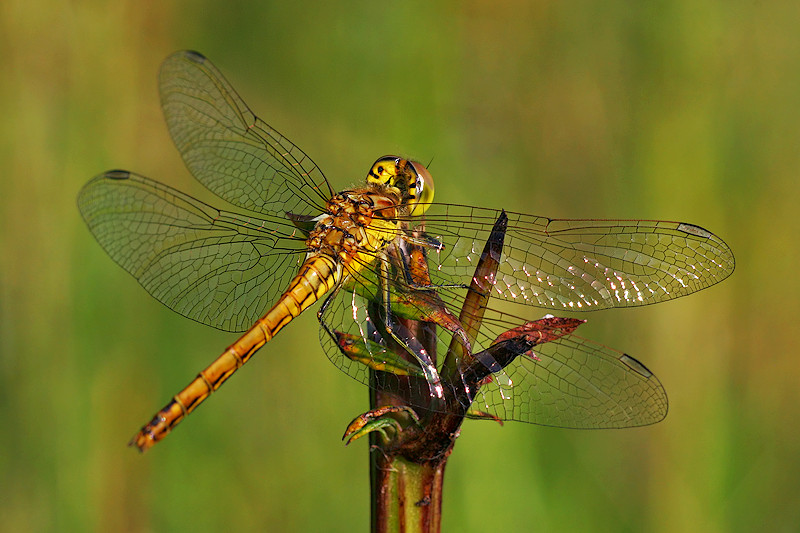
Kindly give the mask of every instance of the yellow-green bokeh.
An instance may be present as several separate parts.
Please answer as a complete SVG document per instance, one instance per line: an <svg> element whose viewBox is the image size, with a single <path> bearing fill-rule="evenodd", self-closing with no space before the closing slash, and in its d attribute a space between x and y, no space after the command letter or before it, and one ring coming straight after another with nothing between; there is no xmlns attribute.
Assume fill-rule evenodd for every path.
<svg viewBox="0 0 800 533"><path fill-rule="evenodd" d="M292 324L217 395L153 451L141 457L124 444L147 418L234 338L188 321L161 306L104 255L81 222L74 200L88 178L112 167L134 170L200 196L208 195L187 174L166 132L158 104L156 77L160 61L177 48L195 48L213 60L258 114L313 156L337 189L357 183L377 156L396 152L431 163L438 199L559 217L658 218L696 222L725 238L737 255L737 272L723 284L682 300L642 309L591 314L582 334L635 355L659 375L671 398L667 421L647 429L596 432L547 429L521 424L467 423L447 468L443 523L445 531L790 531L800 525L800 397L798 236L800 232L800 4L780 1L382 2L82 2L9 0L0 9L0 384L0 531L362 531L368 528L367 445L345 448L338 439L351 418L366 409L367 391L329 365L318 343L314 313Z"/></svg>

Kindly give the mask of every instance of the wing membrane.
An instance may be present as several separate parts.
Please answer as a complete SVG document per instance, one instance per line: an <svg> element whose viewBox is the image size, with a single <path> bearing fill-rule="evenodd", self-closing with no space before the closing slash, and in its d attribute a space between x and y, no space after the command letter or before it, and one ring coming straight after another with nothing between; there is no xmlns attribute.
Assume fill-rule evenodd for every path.
<svg viewBox="0 0 800 533"><path fill-rule="evenodd" d="M668 405L666 393L661 383L646 367L628 355L574 335L567 336L536 346L534 354L521 355L480 388L471 407L506 420L514 420L550 426L585 429L634 427L656 423L666 416ZM320 329L321 343L332 362L344 372L365 385L374 386L366 360L372 360L373 370L384 366L395 369L404 366L418 369L409 355L401 365L397 362L404 352L381 332L381 316L375 314L375 307L357 291L341 290L328 305L321 319L324 327ZM431 400L430 385L420 373L380 372L381 385L409 400L417 408L439 410ZM444 356L451 344L452 333L429 323L421 323L413 336L427 346L435 346L430 355L437 361L441 375ZM486 347L500 334L524 323L524 319L501 313L489 307L478 340ZM351 345L360 342L359 361L345 355L336 343L347 337ZM456 382L445 386L462 386Z"/></svg>
<svg viewBox="0 0 800 533"><path fill-rule="evenodd" d="M95 237L112 259L134 276L151 295L170 308L191 319L227 331L244 331L265 311L285 289L306 252L304 241L288 221L270 218L258 219L230 212L221 211L165 185L125 171L111 171L94 178L79 193L78 204L83 217Z"/></svg>
<svg viewBox="0 0 800 533"><path fill-rule="evenodd" d="M508 212L508 222L497 275L480 283L496 298L489 302L473 347L475 352L492 344L499 334L522 325L534 317L515 315L520 309L503 304L502 300L561 311L577 311L645 305L680 297L713 285L730 275L735 267L732 252L722 240L701 227L678 222L623 220L557 220ZM628 355L572 334L536 347L535 354L521 355L480 389L472 407L503 419L574 428L618 428L652 424L665 418L668 407L666 393L660 382L644 365ZM488 237L501 211L435 203L424 218L424 232L442 245L442 250L427 250L429 273L433 287L451 311L458 313ZM353 291L341 291L323 314L324 331L338 328L352 344L359 340L358 360L347 356L336 346L337 336L323 336L323 345L335 365L362 383L371 385L366 359L377 368L384 364L397 369L398 347L382 336L368 298ZM428 409L429 384L411 371L402 376L385 374L392 386ZM427 322L416 332L420 339L433 338L437 351L431 355L441 365L451 345L452 333ZM386 282L400 291L409 290L395 274ZM370 286L380 282L363 277L362 284ZM427 309L418 308L416 315L423 316Z"/></svg>
<svg viewBox="0 0 800 533"><path fill-rule="evenodd" d="M725 279L734 270L734 257L728 246L719 238L700 227L677 222L633 220L561 220L507 212L509 221L500 267L496 279L490 280L493 296L511 301L550 309L579 311L645 305L669 300L695 292ZM425 218L425 231L445 245L440 252L429 254L433 284L468 283L487 237L500 211L464 206L433 204Z"/></svg>
<svg viewBox="0 0 800 533"><path fill-rule="evenodd" d="M333 193L325 177L316 165L301 149L254 115L232 87L208 59L196 52L185 51L172 54L163 64L159 76L162 107L172 138L192 174L211 191L232 204L254 212L282 216L286 213L318 215Z"/></svg>
<svg viewBox="0 0 800 533"><path fill-rule="evenodd" d="M646 367L630 356L575 335L569 335L535 348L535 356L522 355L504 369L509 383L497 381L481 388L473 404L475 409L487 411L505 420L516 420L535 423L540 425L581 429L620 428L647 425L658 422L666 416L668 408L667 394L661 383Z"/></svg>

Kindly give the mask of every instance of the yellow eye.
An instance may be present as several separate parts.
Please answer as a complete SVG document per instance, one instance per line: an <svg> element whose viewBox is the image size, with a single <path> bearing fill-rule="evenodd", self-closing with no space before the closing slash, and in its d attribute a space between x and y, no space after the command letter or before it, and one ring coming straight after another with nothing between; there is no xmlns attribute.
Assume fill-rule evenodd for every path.
<svg viewBox="0 0 800 533"><path fill-rule="evenodd" d="M420 216L427 210L433 200L434 194L434 184L433 179L427 168L418 162L410 161L411 165L416 173L416 179L413 186L415 191L414 198L410 203L412 216Z"/></svg>

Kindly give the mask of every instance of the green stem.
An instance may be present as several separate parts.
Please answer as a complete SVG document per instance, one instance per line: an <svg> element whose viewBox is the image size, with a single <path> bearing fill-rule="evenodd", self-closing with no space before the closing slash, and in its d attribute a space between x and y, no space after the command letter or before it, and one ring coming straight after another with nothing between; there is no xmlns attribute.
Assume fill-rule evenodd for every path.
<svg viewBox="0 0 800 533"><path fill-rule="evenodd" d="M444 474L448 453L440 453L435 460L421 460L413 461L404 457L395 450L389 451L394 442L386 439L378 432L369 433L370 448L371 532L376 533L439 533L441 525L441 508ZM378 406L395 404L397 400L384 391L370 387L370 405L373 409ZM371 371L371 378L375 384L375 372Z"/></svg>
<svg viewBox="0 0 800 533"><path fill-rule="evenodd" d="M372 486L372 498L373 508L371 530L376 533L436 533L440 531L441 515L442 489L446 460L420 464L408 461L400 456L389 456L382 454L380 450L374 450L371 456L373 481Z"/></svg>

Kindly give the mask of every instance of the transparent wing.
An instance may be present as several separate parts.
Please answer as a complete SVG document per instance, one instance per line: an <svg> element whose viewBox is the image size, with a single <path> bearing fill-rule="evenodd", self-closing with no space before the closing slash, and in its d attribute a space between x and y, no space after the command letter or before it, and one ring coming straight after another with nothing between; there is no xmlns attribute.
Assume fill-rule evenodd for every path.
<svg viewBox="0 0 800 533"><path fill-rule="evenodd" d="M537 346L534 353L520 355L500 373L492 375L491 381L481 386L472 404L472 409L503 419L567 428L620 428L654 424L666 416L668 405L666 393L658 379L642 364L632 357L575 335L568 335L557 340ZM331 361L344 372L363 384L394 392L418 408L447 411L448 406L431 400L431 386L415 361L387 335L382 325L383 317L380 307L369 296L371 292L341 290L328 304L322 317L321 342ZM427 346L432 358L438 361L439 375L447 376L443 367L444 356L452 347L453 333L430 322L410 322L395 316L394 325L396 332ZM521 325L524 320L489 309L478 339L487 347L499 334ZM457 378L442 383L445 388L464 386ZM384 371L371 378L370 369ZM416 311L423 315L424 308Z"/></svg>
<svg viewBox="0 0 800 533"><path fill-rule="evenodd" d="M648 425L661 421L667 415L668 405L666 391L654 374L633 357L575 335L568 335L560 339L537 346L532 355L520 355L504 370L505 374L481 388L473 404L473 409L488 412L504 420L516 420L550 426L583 429L618 428Z"/></svg>
<svg viewBox="0 0 800 533"><path fill-rule="evenodd" d="M242 331L252 325L286 288L306 253L304 239L288 220L273 217L257 218L219 210L167 186L126 171L111 171L94 178L83 187L78 198L78 206L93 235L113 260L134 276L150 294L168 307L193 320L227 331Z"/></svg>
<svg viewBox="0 0 800 533"><path fill-rule="evenodd" d="M162 106L171 136L191 173L212 192L234 205L259 213L282 216L287 212L301 215L318 214L334 193L318 167L301 149L254 115L228 82L209 60L197 52L183 51L172 55L163 62L159 77Z"/></svg>
<svg viewBox="0 0 800 533"><path fill-rule="evenodd" d="M734 271L734 258L731 250L721 239L704 229L687 223L643 220L562 220L507 212L509 221L499 271L491 283L493 297L554 310L584 311L616 307L631 307L666 301L704 289L727 278ZM428 235L440 241L444 249L429 255L431 277L434 285L469 284L484 244L501 211L465 206L433 204L425 217L424 228Z"/></svg>
<svg viewBox="0 0 800 533"><path fill-rule="evenodd" d="M479 332L473 334L472 353L490 346L499 335L532 320L526 305L563 311L580 311L651 304L683 296L717 283L732 273L735 261L728 245L708 231L690 224L659 221L555 220L509 212L502 246L497 273L477 282L492 296L486 305ZM667 396L659 380L635 358L571 334L536 347L535 354L520 355L480 389L472 408L505 419L570 428L604 428L648 425L663 419L667 411ZM376 386L369 370L389 369L381 373L403 397L414 398L415 405L436 410L436 405L428 400L430 386L405 350L386 335L378 285L387 283L393 294L415 293L398 273L402 267L395 265L385 281L366 269L351 291L343 291L327 305L323 318L323 344L331 360L346 373L365 384ZM442 245L441 249L428 248L427 267L431 286L445 309L460 313L488 238L502 212L465 206L433 205L424 222L424 232ZM406 324L405 319L430 315L427 304L414 303L402 318L395 307L395 319L428 349L442 376L446 376L445 355L454 353L453 332L426 318ZM457 378L445 386L459 387Z"/></svg>

